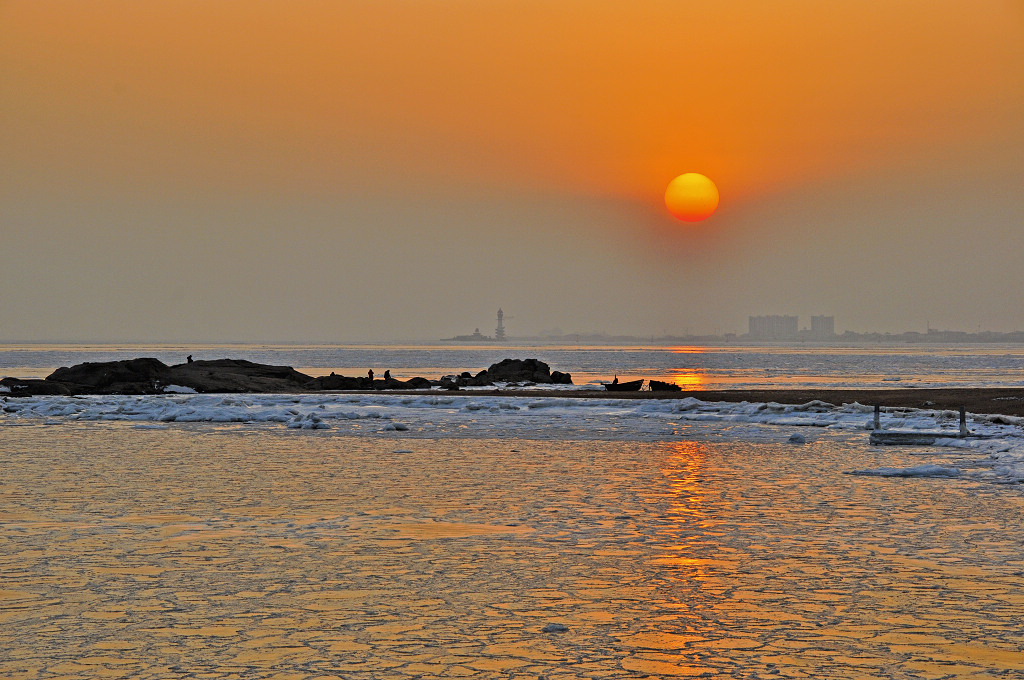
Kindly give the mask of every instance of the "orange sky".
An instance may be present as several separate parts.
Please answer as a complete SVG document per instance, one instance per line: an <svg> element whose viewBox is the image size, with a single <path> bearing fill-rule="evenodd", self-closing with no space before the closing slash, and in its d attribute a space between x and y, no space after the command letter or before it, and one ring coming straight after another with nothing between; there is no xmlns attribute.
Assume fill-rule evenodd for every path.
<svg viewBox="0 0 1024 680"><path fill-rule="evenodd" d="M89 164L118 180L163 182L168 175L186 183L295 184L333 192L366 182L413 182L427 174L447 182L551 188L568 192L634 197L660 193L666 178L693 169L713 176L734 197L756 195L806 179L893 163L936 146L970 145L1021 126L1021 16L1009 3L917 2L529 2L50 2L4 4L1 46L4 92L17 94L17 107L4 113L14 150L45 166Z"/></svg>
<svg viewBox="0 0 1024 680"><path fill-rule="evenodd" d="M667 180L691 170L713 177L721 191L720 226L737 235L751 229L758 207L837 183L877 180L913 185L929 167L958 162L975 174L1004 177L1020 168L1016 153L1024 141L1024 3L941 1L655 1L604 4L581 0L320 2L304 0L142 2L0 1L0 144L4 157L0 193L6 205L80 193L135 200L143 222L173 196L279 196L281 211L296 201L378 197L385 202L428 196L430 201L596 201L656 212ZM601 234L634 229L608 224Z"/></svg>

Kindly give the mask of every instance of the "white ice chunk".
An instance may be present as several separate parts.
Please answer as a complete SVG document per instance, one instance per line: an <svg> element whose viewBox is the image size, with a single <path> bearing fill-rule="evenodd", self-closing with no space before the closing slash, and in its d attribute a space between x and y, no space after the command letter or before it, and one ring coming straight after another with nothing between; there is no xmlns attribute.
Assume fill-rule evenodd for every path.
<svg viewBox="0 0 1024 680"><path fill-rule="evenodd" d="M182 394L197 394L197 391L193 388L184 386L174 385L167 385L161 390L165 393Z"/></svg>
<svg viewBox="0 0 1024 680"><path fill-rule="evenodd" d="M959 468L930 464L925 464L906 468L896 468L884 467L872 469L858 470L852 471L848 474L867 476L890 477L958 477L962 472Z"/></svg>

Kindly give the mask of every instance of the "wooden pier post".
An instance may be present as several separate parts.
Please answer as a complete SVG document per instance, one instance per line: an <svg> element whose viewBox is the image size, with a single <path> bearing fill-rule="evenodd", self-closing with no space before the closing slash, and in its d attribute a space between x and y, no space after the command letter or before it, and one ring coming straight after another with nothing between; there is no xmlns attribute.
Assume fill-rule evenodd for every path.
<svg viewBox="0 0 1024 680"><path fill-rule="evenodd" d="M959 410L959 419L960 437L967 437L970 433L967 428L966 419L966 406L961 406Z"/></svg>
<svg viewBox="0 0 1024 680"><path fill-rule="evenodd" d="M875 404L874 407L874 418L873 429L877 431L881 429L880 424L880 404Z"/></svg>

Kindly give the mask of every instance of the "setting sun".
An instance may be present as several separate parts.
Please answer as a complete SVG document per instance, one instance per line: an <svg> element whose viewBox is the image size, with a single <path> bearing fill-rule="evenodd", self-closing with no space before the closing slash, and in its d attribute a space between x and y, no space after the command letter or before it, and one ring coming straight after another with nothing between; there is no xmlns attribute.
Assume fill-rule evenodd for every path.
<svg viewBox="0 0 1024 680"><path fill-rule="evenodd" d="M677 177L670 182L665 193L665 204L671 214L683 221L692 222L702 221L714 213L719 203L719 193L715 184L707 177L698 173L687 173Z"/></svg>

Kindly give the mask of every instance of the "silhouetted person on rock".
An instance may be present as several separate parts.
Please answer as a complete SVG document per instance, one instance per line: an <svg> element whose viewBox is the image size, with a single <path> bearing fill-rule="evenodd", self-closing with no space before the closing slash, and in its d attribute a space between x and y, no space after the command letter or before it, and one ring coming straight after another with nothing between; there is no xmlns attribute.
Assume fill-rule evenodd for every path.
<svg viewBox="0 0 1024 680"><path fill-rule="evenodd" d="M372 381L374 376L374 373L372 369L369 369L368 372L368 377L370 381Z"/></svg>
<svg viewBox="0 0 1024 680"><path fill-rule="evenodd" d="M390 370L386 370L384 374L384 380L389 380L391 379Z"/></svg>
<svg viewBox="0 0 1024 680"><path fill-rule="evenodd" d="M188 355L187 358L187 363L193 363L193 359L192 355Z"/></svg>

